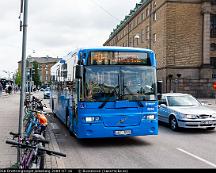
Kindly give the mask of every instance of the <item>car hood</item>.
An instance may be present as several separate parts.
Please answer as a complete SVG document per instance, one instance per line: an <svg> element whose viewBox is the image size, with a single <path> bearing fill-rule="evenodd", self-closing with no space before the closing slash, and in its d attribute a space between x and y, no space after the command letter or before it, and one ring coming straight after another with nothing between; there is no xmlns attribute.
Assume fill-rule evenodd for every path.
<svg viewBox="0 0 216 173"><path fill-rule="evenodd" d="M200 115L205 114L209 115L216 114L216 111L213 110L204 106L171 106L173 107L168 107L171 109L177 112L179 112L183 114L191 114Z"/></svg>

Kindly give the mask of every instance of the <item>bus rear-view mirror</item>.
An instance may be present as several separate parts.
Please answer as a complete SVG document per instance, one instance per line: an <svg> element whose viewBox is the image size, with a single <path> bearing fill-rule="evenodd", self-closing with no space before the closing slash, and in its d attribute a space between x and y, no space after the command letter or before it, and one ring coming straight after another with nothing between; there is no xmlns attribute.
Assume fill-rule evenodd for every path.
<svg viewBox="0 0 216 173"><path fill-rule="evenodd" d="M162 83L164 82L160 81L157 81L157 91L158 95L157 93L158 97L158 100L160 100L162 96Z"/></svg>
<svg viewBox="0 0 216 173"><path fill-rule="evenodd" d="M77 65L76 68L76 72L75 73L76 79L81 79L83 75L83 66L81 65Z"/></svg>

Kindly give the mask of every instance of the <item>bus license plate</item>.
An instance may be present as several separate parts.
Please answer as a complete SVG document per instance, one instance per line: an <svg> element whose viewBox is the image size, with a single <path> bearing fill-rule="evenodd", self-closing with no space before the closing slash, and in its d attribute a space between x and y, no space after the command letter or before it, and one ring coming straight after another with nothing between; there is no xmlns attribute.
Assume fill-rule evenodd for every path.
<svg viewBox="0 0 216 173"><path fill-rule="evenodd" d="M123 130L119 131L115 131L115 135L130 135L131 134L131 130Z"/></svg>
<svg viewBox="0 0 216 173"><path fill-rule="evenodd" d="M213 123L213 121L203 121L202 124L208 125L212 125Z"/></svg>

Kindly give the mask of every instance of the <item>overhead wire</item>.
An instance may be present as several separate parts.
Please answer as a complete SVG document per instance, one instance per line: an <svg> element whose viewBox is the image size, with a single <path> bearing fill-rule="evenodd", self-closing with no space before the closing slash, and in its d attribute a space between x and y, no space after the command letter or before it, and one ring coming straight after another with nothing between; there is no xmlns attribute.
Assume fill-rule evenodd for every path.
<svg viewBox="0 0 216 173"><path fill-rule="evenodd" d="M121 20L114 16L107 10L102 6L95 0L91 0L92 2L100 8L106 13L112 17L119 22L120 20L121 22Z"/></svg>

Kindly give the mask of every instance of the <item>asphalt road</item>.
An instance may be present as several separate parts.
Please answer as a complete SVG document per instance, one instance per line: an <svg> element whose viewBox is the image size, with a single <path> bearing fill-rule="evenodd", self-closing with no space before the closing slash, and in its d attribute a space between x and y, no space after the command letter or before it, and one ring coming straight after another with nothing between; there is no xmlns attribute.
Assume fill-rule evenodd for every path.
<svg viewBox="0 0 216 173"><path fill-rule="evenodd" d="M200 129L182 130L178 132L174 132L165 125L159 125L159 135L155 136L148 136L124 138L91 139L79 140L69 134L66 128L61 124L57 118L51 117L50 122L56 124L60 129L54 131L60 150L67 154L67 159L64 159L64 164L66 168L130 168L181 168L216 168L216 130L208 131ZM48 104L48 99L43 102Z"/></svg>

